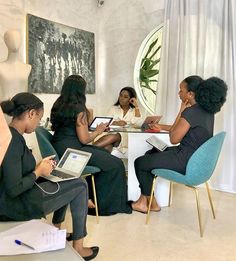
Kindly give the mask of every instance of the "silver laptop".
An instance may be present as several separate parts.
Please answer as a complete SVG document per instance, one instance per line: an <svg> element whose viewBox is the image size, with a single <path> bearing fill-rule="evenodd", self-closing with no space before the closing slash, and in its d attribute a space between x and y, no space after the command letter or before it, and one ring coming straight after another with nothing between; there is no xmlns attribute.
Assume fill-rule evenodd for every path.
<svg viewBox="0 0 236 261"><path fill-rule="evenodd" d="M92 154L90 153L74 149L68 148L67 149L58 163L56 167L52 172L50 176L44 176L44 178L53 182L59 182L73 179L78 178L80 177Z"/></svg>

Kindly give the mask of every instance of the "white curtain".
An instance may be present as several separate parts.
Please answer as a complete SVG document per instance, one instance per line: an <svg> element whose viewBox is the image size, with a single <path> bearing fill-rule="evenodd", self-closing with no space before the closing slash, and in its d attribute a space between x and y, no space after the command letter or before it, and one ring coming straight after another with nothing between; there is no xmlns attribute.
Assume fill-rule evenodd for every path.
<svg viewBox="0 0 236 261"><path fill-rule="evenodd" d="M179 109L180 103L178 95L178 86L181 80L190 75L196 74L201 76L205 79L212 76L217 76L225 80L228 85L228 92L227 101L221 111L216 115L216 119L214 132L216 133L223 130L227 132L226 138L218 164L214 175L211 180L211 186L216 189L231 192L236 192L236 176L235 174L236 150L235 128L236 124L236 88L235 82L236 62L236 4L234 0L166 0L162 52L157 100L157 107L156 112L163 115L163 122L172 124Z"/></svg>

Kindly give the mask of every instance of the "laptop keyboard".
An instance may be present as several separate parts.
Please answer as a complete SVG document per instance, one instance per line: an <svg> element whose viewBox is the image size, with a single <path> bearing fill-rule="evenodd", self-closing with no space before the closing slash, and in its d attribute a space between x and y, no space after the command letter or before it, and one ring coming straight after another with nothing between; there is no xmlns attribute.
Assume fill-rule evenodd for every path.
<svg viewBox="0 0 236 261"><path fill-rule="evenodd" d="M56 176L62 179L65 179L70 178L75 176L68 174L61 171L55 170L53 170L52 175Z"/></svg>

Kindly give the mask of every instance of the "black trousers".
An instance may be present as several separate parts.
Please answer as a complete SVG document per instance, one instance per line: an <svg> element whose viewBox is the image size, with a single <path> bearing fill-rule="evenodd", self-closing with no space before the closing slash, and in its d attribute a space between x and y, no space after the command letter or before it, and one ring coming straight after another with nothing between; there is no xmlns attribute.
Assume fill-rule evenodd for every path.
<svg viewBox="0 0 236 261"><path fill-rule="evenodd" d="M132 211L130 207L127 202L127 187L125 173L125 169L122 160L110 154L107 150L91 145L84 145L78 141L77 136L63 136L65 137L60 137L52 144L60 157L68 147L92 153L92 155L88 163L88 165L94 166L99 168L102 170L94 175L96 187L97 201L98 203L99 215L102 216L112 215L118 213L131 213ZM93 192L90 185L91 177L88 177L87 179L89 186L89 191ZM92 192L89 196L92 198Z"/></svg>
<svg viewBox="0 0 236 261"><path fill-rule="evenodd" d="M150 196L154 175L150 174L153 169L162 168L174 170L184 174L185 173L186 161L184 160L180 160L182 159L181 154L178 147L168 147L165 151L161 152L155 149L153 149L149 151L147 151L145 155L140 157L135 160L134 165L137 178L139 182L139 186L141 190L141 193L146 196Z"/></svg>
<svg viewBox="0 0 236 261"><path fill-rule="evenodd" d="M53 221L52 219L53 224L59 224L63 222L65 218L66 212L68 205L70 205L71 213L72 217L73 231L73 240L84 238L87 234L86 227L87 214L88 206L88 194L87 183L81 178L72 180L68 181L65 181L58 183L60 187L59 191L55 194L47 194L43 192L43 211L46 216L54 211L53 217ZM40 184L45 191L52 190L52 182L46 182ZM57 184L54 184L55 189Z"/></svg>

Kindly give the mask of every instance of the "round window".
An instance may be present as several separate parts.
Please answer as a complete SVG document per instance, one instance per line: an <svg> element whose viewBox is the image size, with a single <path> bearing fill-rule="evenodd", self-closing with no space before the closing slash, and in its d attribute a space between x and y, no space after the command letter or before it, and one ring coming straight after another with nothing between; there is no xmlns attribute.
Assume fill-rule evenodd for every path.
<svg viewBox="0 0 236 261"><path fill-rule="evenodd" d="M156 100L156 96L158 91L158 82L159 74L160 60L162 37L163 25L160 25L151 32L147 36L142 43L137 56L135 64L134 75L134 85L137 92L138 97L145 109L151 114L155 113Z"/></svg>

